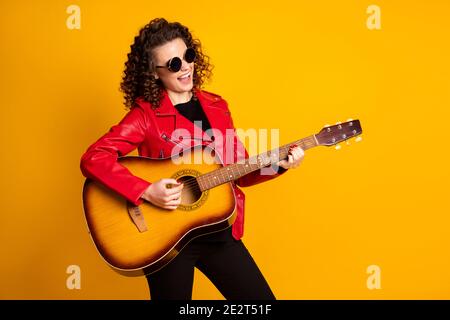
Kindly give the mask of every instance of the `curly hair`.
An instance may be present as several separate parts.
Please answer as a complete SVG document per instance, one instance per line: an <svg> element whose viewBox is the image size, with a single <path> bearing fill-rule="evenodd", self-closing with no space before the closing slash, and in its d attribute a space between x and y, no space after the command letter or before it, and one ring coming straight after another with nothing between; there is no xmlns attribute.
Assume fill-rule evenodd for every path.
<svg viewBox="0 0 450 320"><path fill-rule="evenodd" d="M160 79L156 79L153 74L155 69L155 64L153 59L152 50L157 47L177 38L181 38L189 49L189 47L194 49L196 53L195 64L193 79L193 89L200 89L206 80L209 80L212 74L212 66L209 62L209 57L202 52L201 44L199 40L194 38L187 27L177 22L169 22L163 18L155 18L142 28L134 39L134 43L130 46L131 50L128 54L128 59L125 64L125 68L120 87L120 91L124 92L125 106L130 109L135 102L136 98L141 97L150 103L154 109L159 107L164 87Z"/></svg>

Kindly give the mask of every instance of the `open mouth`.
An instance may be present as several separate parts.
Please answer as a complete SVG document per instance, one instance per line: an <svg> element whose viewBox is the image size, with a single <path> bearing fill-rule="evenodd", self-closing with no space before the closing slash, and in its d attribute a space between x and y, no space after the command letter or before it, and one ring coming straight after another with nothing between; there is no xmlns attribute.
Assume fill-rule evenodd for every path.
<svg viewBox="0 0 450 320"><path fill-rule="evenodd" d="M182 76L177 78L178 80L182 82L186 82L190 81L191 77L191 72L188 73Z"/></svg>

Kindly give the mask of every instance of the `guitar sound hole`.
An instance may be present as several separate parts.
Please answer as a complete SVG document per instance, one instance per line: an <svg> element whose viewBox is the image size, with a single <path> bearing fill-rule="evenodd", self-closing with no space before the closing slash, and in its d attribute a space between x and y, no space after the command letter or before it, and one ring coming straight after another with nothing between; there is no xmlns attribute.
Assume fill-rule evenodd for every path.
<svg viewBox="0 0 450 320"><path fill-rule="evenodd" d="M178 181L183 183L184 185L181 196L181 204L185 205L189 205L194 203L199 200L202 194L202 193L195 177L187 175L182 177L177 178Z"/></svg>

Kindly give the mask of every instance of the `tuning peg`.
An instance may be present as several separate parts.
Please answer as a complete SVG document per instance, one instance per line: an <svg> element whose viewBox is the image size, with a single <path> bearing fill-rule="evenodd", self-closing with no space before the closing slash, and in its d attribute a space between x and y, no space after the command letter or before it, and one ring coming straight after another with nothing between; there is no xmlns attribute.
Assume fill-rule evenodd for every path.
<svg viewBox="0 0 450 320"><path fill-rule="evenodd" d="M341 149L341 147L338 143L335 147L336 151L337 150Z"/></svg>
<svg viewBox="0 0 450 320"><path fill-rule="evenodd" d="M362 141L362 136L359 136L355 138L355 142L358 142Z"/></svg>

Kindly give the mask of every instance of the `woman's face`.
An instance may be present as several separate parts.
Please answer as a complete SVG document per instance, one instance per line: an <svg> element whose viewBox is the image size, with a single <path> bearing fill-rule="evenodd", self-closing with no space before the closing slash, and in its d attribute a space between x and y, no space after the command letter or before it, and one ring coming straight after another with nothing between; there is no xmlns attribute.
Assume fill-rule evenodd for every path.
<svg viewBox="0 0 450 320"><path fill-rule="evenodd" d="M180 70L176 72L172 72L166 68L156 68L155 74L156 78L159 78L168 92L176 95L189 93L193 87L193 82L194 62L188 64L184 59L184 55L186 51L187 47L183 40L180 37L173 40L153 49L153 58L156 66L166 66L169 60L175 57L179 57L182 61L182 65Z"/></svg>

